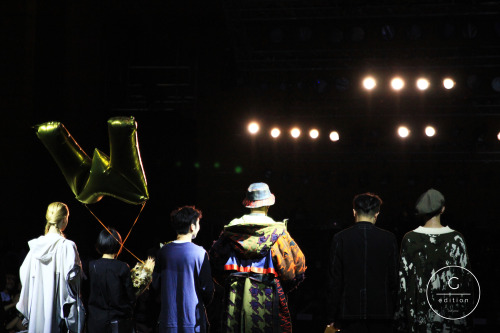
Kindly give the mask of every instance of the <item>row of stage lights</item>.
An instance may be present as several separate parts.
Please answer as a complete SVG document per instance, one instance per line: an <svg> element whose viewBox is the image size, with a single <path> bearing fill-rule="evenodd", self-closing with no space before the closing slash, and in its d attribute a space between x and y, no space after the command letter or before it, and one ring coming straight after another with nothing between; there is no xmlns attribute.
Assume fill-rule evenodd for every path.
<svg viewBox="0 0 500 333"><path fill-rule="evenodd" d="M257 135L260 131L260 125L256 122L252 122L248 124L247 129L251 135ZM410 129L406 126L399 126L397 130L398 135L403 139L409 137L411 133ZM302 135L301 129L297 127L294 127L290 129L289 133L292 138L297 139ZM425 126L424 132L427 137L432 137L436 135L436 129L432 126ZM278 139L281 135L281 130L277 127L273 127L269 133L273 139ZM318 139L320 135L319 130L315 128L309 130L309 137L314 140ZM329 138L332 142L336 142L340 140L340 134L336 131L331 131L329 134ZM497 138L500 142L500 131L497 135Z"/></svg>
<svg viewBox="0 0 500 333"><path fill-rule="evenodd" d="M392 78L390 82L390 86L393 90L398 91L404 89L406 85L406 81L401 77L397 76ZM362 84L363 88L370 91L376 89L378 83L376 79L372 76L368 76L362 80ZM423 91L429 89L431 85L430 80L424 77L420 77L415 80L415 86L418 90ZM442 84L445 89L449 90L454 88L456 84L452 78L447 78L442 79Z"/></svg>
<svg viewBox="0 0 500 333"><path fill-rule="evenodd" d="M456 88L463 88L466 86L472 90L485 89L485 79L475 74L471 74L464 78L456 79L452 77L430 78L430 75L425 75L414 77L409 77L409 75L394 75L388 78L383 76L367 75L359 79L359 88L369 91L375 91L384 89L386 87L395 92L401 92L405 90L410 91L412 89L422 93L432 89L436 90L441 86L445 91L450 91ZM335 88L340 91L347 91L351 86L350 78L342 77L337 77L333 79ZM314 87L319 93L323 93L329 89L329 80L318 78L313 82ZM500 92L500 76L496 76L491 79L491 87L493 91ZM294 86L290 83L282 82L279 87L283 91L290 87ZM305 86L303 81L296 82L296 87L300 90ZM268 83L260 85L264 89L268 89Z"/></svg>

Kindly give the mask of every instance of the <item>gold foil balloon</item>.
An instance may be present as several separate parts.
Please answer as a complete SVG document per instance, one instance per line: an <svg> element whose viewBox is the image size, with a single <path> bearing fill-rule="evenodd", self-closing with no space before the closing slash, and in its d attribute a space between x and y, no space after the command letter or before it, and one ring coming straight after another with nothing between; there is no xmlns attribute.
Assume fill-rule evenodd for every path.
<svg viewBox="0 0 500 333"><path fill-rule="evenodd" d="M137 124L133 117L115 117L108 120L108 127L110 147L110 158L95 148L92 161L80 147L62 124L58 122L49 122L36 126L37 136L49 151L61 170L76 198L83 203L89 204L97 202L105 195L114 197L125 202L133 204L140 204L149 199L146 180L139 151L137 136Z"/></svg>

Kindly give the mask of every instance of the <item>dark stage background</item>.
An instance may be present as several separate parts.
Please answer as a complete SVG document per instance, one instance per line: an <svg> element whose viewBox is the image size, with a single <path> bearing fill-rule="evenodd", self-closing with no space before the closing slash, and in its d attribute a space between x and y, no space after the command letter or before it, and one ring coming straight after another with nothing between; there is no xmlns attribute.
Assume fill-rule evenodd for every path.
<svg viewBox="0 0 500 333"><path fill-rule="evenodd" d="M95 258L94 242L101 227L83 205L76 201L54 161L36 136L32 125L54 120L62 122L89 156L95 147L109 153L106 119L115 116L134 116L138 123L139 145L151 195L125 246L143 259L160 243L175 237L167 222L170 211L181 205L194 204L203 210L202 230L196 242L208 249L225 224L245 212L241 204L247 185L258 180L268 183L277 199L269 214L276 219L290 218L289 230L308 258L307 280L289 298L297 332L323 332L327 250L334 233L352 224L352 196L365 190L377 193L385 200L377 225L394 232L400 241L404 234L419 225L412 211L416 198L431 186L441 191L447 199L444 223L465 234L474 273L482 286L481 303L472 315L477 333L498 330L500 317L498 220L500 148L500 92L491 79L500 76L500 26L498 1L176 1L49 1L21 0L2 3L0 67L2 131L2 220L1 247L3 270L17 269L27 249L26 241L43 233L45 208L52 201L68 202L71 214L66 236L75 241L83 259ZM418 94L409 89L397 94L383 89L368 95L357 84L366 72L386 79L396 73L412 77L427 74L435 81L430 93ZM88 207L106 224L114 226L125 235L141 208L108 198ZM285 137L275 142L265 133L253 138L245 131L249 120L260 120L264 132L271 126L317 126L323 135L316 143L303 136L298 142ZM441 76L456 76L457 88L448 92L438 87ZM402 122L413 128L411 138L400 140L394 130ZM439 134L430 140L419 133L427 123L433 123ZM331 129L339 130L342 140L332 144L324 134ZM120 258L133 266L136 260L125 252Z"/></svg>

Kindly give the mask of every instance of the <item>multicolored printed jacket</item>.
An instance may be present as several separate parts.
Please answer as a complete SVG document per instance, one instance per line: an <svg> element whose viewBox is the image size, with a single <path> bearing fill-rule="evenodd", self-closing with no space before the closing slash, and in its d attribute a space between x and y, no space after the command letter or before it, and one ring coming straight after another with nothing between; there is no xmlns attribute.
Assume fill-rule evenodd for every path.
<svg viewBox="0 0 500 333"><path fill-rule="evenodd" d="M234 220L225 227L218 240L214 242L210 252L210 260L215 281L226 288L225 311L223 322L223 329L227 332L260 332L292 331L286 299L286 293L294 289L303 281L306 268L305 259L303 253L287 231L285 223L281 222L276 222L268 216L250 214ZM274 322L278 315L281 328L277 329ZM238 320L244 316L248 316L248 320ZM273 307L274 302L278 305Z"/></svg>

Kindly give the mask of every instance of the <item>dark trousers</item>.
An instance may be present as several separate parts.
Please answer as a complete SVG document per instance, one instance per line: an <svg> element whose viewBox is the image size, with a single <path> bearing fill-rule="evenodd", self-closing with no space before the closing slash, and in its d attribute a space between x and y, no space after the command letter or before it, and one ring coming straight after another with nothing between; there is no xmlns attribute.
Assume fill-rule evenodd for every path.
<svg viewBox="0 0 500 333"><path fill-rule="evenodd" d="M366 320L342 321L341 332L346 333L389 333L393 332L392 320L378 320L368 319Z"/></svg>

